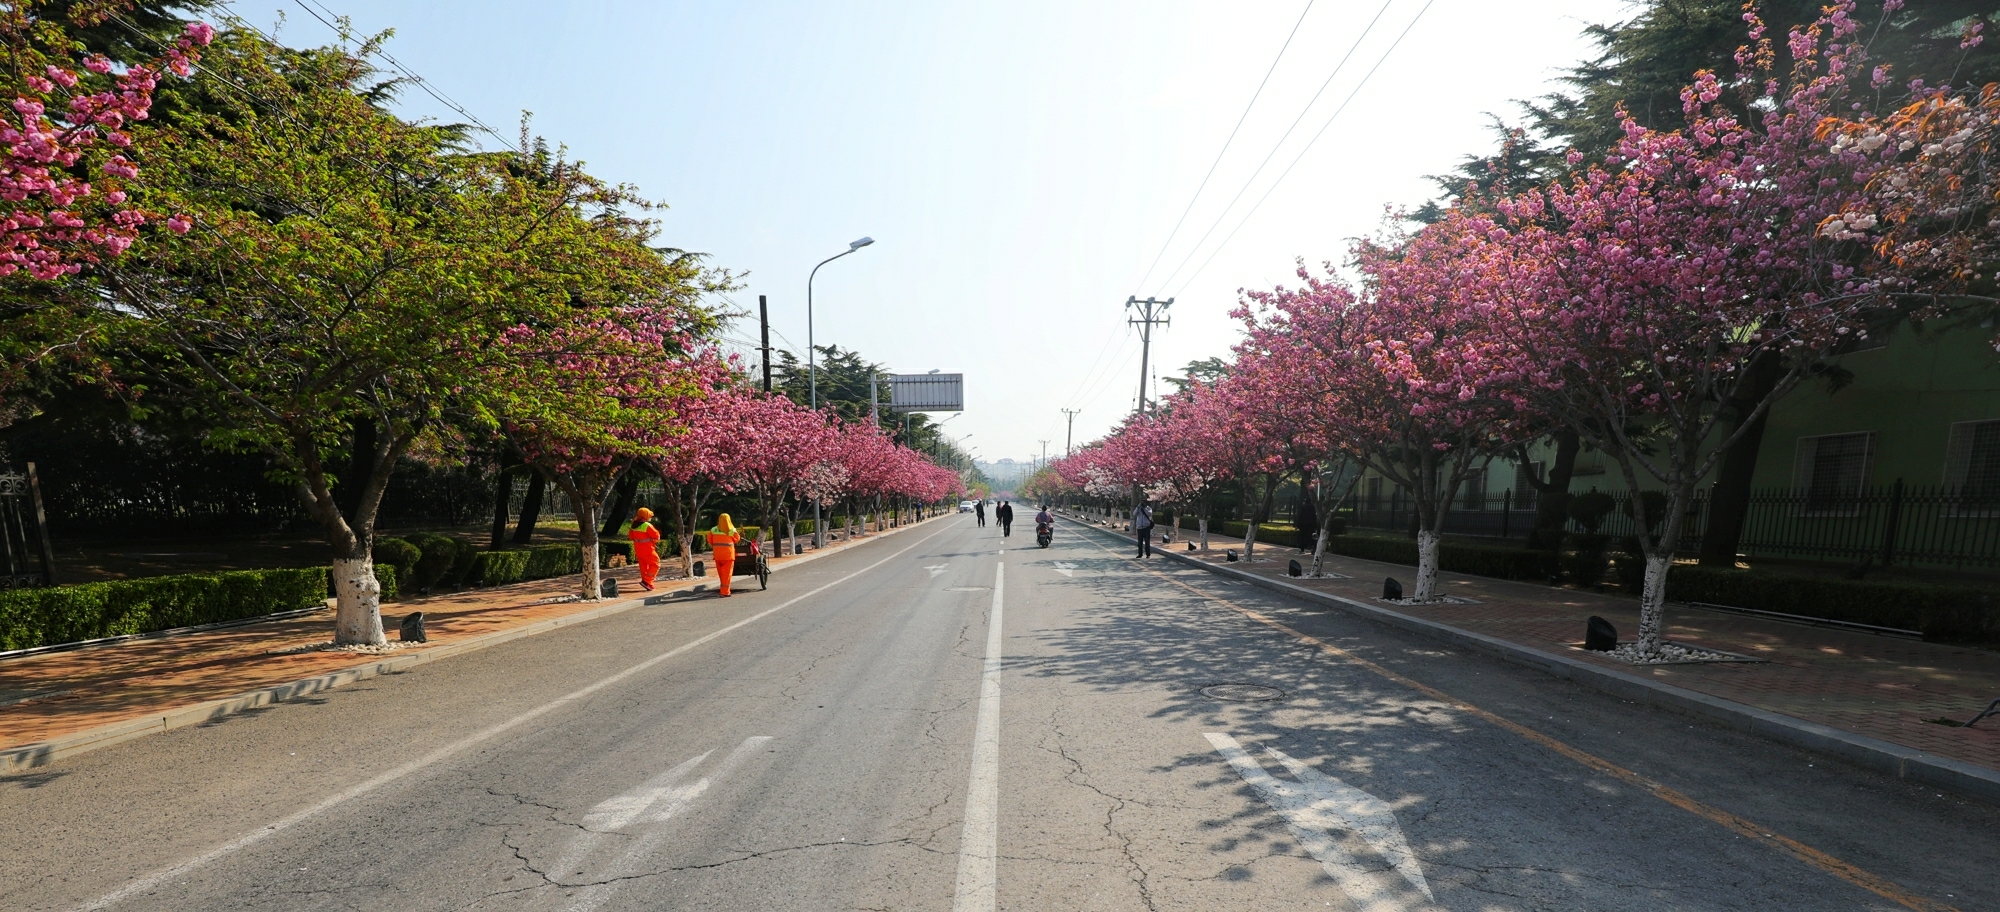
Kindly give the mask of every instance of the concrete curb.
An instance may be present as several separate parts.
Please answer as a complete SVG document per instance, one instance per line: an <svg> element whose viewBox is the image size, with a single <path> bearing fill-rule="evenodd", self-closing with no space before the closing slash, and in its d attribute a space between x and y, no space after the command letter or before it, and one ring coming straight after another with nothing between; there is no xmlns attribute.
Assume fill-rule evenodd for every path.
<svg viewBox="0 0 2000 912"><path fill-rule="evenodd" d="M108 724L46 741L0 750L0 775L20 773L73 756L143 737L212 721L257 708L318 693L382 675L401 672L431 662L628 611L669 597L700 591L713 584L713 576L705 579L681 581L678 585L570 615L540 621L457 642L386 657L382 660L258 689L228 697L168 710L160 713ZM922 526L925 522L957 515L948 513L790 558L772 566L772 573Z"/></svg>
<svg viewBox="0 0 2000 912"><path fill-rule="evenodd" d="M1155 552L1210 572L1530 667L1620 698L1708 720L1925 786L1945 789L1985 803L2000 805L2000 773L1978 766L1611 669L1381 607L1214 564L1163 548ZM1071 519L1072 523L1129 543L1132 539L1115 531Z"/></svg>

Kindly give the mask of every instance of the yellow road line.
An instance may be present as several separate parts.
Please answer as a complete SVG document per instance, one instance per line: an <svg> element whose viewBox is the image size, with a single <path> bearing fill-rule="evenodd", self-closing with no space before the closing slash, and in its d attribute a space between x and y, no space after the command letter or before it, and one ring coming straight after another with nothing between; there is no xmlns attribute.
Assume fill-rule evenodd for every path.
<svg viewBox="0 0 2000 912"><path fill-rule="evenodd" d="M1150 568L1142 568L1145 572L1240 614L1317 647L1321 651L1361 667L1377 675L1456 708L1597 771L1646 790L1659 799L1750 838L1762 840L1802 862L1908 908L1922 912L1959 912L1955 907L1904 891L1895 883L1796 840L1775 833L1747 819L1702 802L1657 781L1433 688L1297 629L1257 611L1192 586ZM1118 554L1092 538L1092 544L1109 553Z"/></svg>

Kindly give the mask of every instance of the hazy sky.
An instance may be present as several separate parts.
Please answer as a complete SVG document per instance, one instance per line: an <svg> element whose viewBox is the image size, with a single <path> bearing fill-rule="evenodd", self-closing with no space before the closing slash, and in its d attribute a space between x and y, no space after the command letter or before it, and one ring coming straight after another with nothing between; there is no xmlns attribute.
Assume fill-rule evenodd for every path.
<svg viewBox="0 0 2000 912"><path fill-rule="evenodd" d="M744 278L732 300L750 314L730 334L747 344L756 337L756 296L769 296L775 344L802 352L807 338L805 281L813 265L866 234L878 243L822 269L814 287L816 341L853 348L899 372L964 372L968 410L948 427L985 460L1062 451L1065 408L1080 408L1074 442L1093 440L1135 406L1140 345L1122 307L1128 296L1175 297L1171 326L1155 332L1153 374L1227 351L1238 335L1229 314L1241 290L1292 282L1295 261L1343 260L1348 239L1378 229L1386 206L1415 206L1435 193L1425 178L1491 147L1486 111L1512 116L1511 100L1541 95L1562 68L1589 54L1581 27L1630 15L1623 0L1347 0L1239 2L761 3L326 0L361 33L395 29L386 52L511 141L526 110L535 129L606 178L631 183L671 207L660 214L665 243L701 252ZM336 37L297 0L235 0L235 11L293 45L324 44ZM1194 194L1268 70L1270 78L1200 198ZM407 115L464 119L421 91L406 92ZM1170 245L1166 240L1192 199L1197 202Z"/></svg>

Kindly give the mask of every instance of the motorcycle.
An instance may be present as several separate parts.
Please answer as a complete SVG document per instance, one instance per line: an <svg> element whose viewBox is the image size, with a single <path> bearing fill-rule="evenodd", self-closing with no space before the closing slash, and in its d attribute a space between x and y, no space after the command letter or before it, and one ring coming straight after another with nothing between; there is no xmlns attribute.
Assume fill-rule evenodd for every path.
<svg viewBox="0 0 2000 912"><path fill-rule="evenodd" d="M1036 528L1036 540L1039 546L1043 548L1049 547L1051 543L1053 531L1053 523L1039 522Z"/></svg>

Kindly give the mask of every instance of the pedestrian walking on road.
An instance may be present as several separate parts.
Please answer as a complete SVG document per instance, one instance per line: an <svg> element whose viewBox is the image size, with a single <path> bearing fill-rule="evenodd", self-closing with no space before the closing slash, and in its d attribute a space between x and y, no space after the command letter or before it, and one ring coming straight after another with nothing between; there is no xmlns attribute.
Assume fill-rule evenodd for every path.
<svg viewBox="0 0 2000 912"><path fill-rule="evenodd" d="M735 547L741 538L728 513L719 514L717 525L706 533L719 580L719 597L731 597L731 583L735 558Z"/></svg>
<svg viewBox="0 0 2000 912"><path fill-rule="evenodd" d="M635 513L635 517L627 534L631 542L634 557L639 569L641 587L645 590L652 591L659 571L660 561L656 546L661 537L660 532L650 521L654 513L648 508L640 506Z"/></svg>
<svg viewBox="0 0 2000 912"><path fill-rule="evenodd" d="M983 499L976 502L975 509L978 527L986 527L986 512Z"/></svg>
<svg viewBox="0 0 2000 912"><path fill-rule="evenodd" d="M1138 548L1137 559L1150 558L1153 523L1152 510L1148 501L1142 499L1132 513L1131 522Z"/></svg>
<svg viewBox="0 0 2000 912"><path fill-rule="evenodd" d="M996 509L995 514L996 519L1000 524L1003 531L1003 538L1011 535L1011 524L1013 517L1013 511L1009 502L1003 500Z"/></svg>

